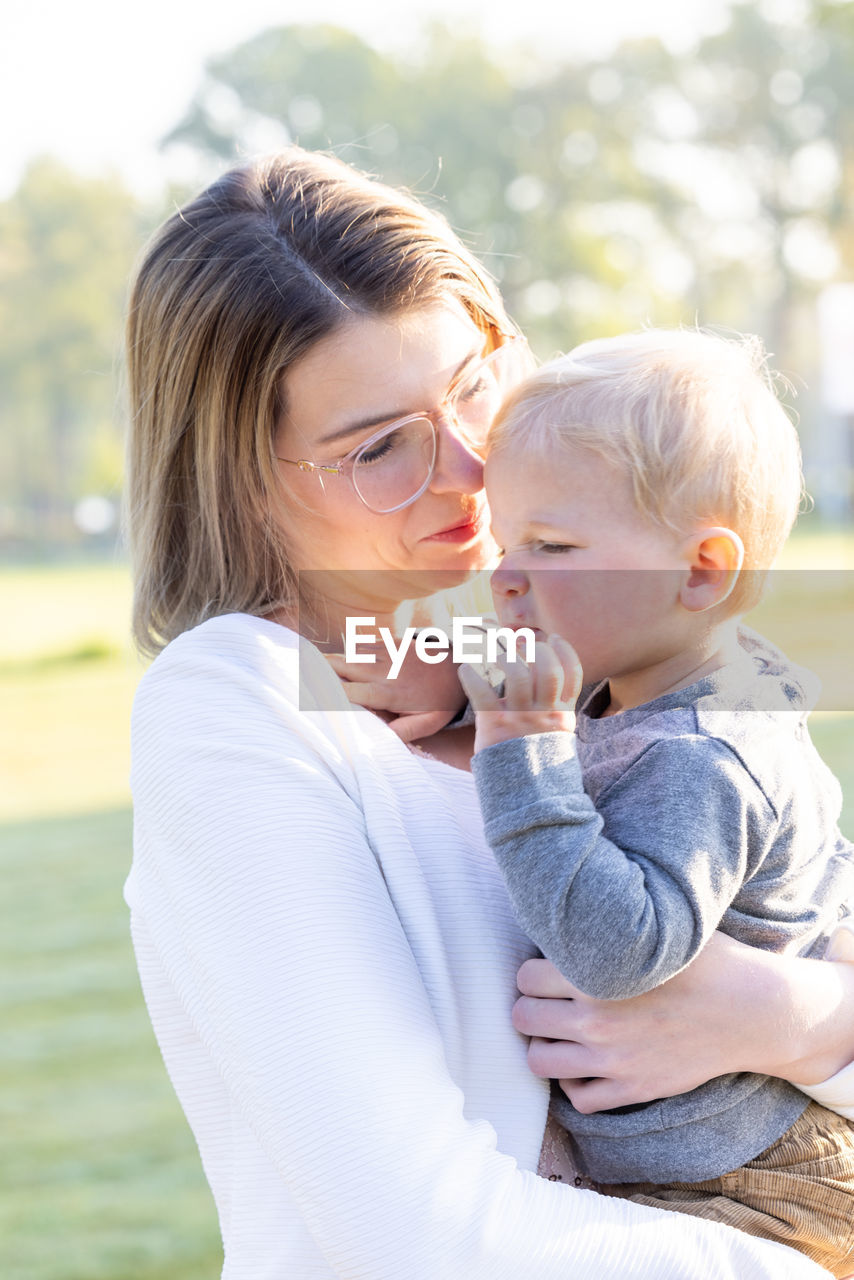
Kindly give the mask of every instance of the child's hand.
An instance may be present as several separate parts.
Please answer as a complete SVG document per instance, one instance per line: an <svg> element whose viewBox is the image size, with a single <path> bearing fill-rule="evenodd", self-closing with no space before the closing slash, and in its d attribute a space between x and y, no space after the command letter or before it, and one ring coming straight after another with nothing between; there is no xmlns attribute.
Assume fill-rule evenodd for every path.
<svg viewBox="0 0 854 1280"><path fill-rule="evenodd" d="M499 660L505 675L504 697L499 697L495 691L470 665L460 667L460 681L476 713L475 753L489 746L521 736L561 730L573 733L575 726L575 705L582 686L582 672L578 657L571 645L559 636L550 636L548 643L536 642L534 662L529 666L521 660L513 662Z"/></svg>
<svg viewBox="0 0 854 1280"><path fill-rule="evenodd" d="M395 679L389 679L391 660L385 646L378 643L372 647L360 641L361 653L375 653L375 664L347 663L341 654L325 654L327 659L341 680L349 700L376 712L405 743L433 735L445 726L467 703L458 676L458 668L449 657L439 664L423 663L411 645L405 656L399 673Z"/></svg>

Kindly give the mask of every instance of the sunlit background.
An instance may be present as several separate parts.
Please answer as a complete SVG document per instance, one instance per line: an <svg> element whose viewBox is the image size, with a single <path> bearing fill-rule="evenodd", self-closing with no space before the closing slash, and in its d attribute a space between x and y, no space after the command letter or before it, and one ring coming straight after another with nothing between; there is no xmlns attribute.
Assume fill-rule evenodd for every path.
<svg viewBox="0 0 854 1280"><path fill-rule="evenodd" d="M127 277L145 237L174 205L233 161L292 141L332 151L392 183L404 183L442 210L500 281L511 312L543 359L581 339L647 324L711 324L759 333L791 385L814 508L800 523L786 562L812 575L809 600L778 595L763 615L769 626L787 626L801 660L831 663L836 713L815 718L814 735L850 794L844 822L854 833L850 575L817 573L854 567L851 525L854 399L854 4L822 0L644 0L410 3L246 0L228 7L153 0L142 7L88 0L70 4L6 1L0 44L0 671L0 848L8 913L0 930L4 961L3 1125L10 1144L0 1205L4 1276L41 1280L192 1280L219 1274L217 1228L192 1145L162 1074L135 983L120 892L129 857L127 718L140 667L127 642L130 585L120 536L123 436L121 329Z"/></svg>
<svg viewBox="0 0 854 1280"><path fill-rule="evenodd" d="M854 5L829 1L566 4L557 16L547 2L490 6L477 2L403 6L318 0L308 25L298 6L257 0L217 11L157 0L144 10L91 0L71 6L15 3L0 72L5 141L0 158L0 315L4 337L0 371L0 552L33 558L72 548L90 552L113 537L121 480L120 318L128 270L146 233L172 205L232 161L292 141L327 148L394 183L404 183L442 208L502 283L509 307L542 357L588 336L647 323L711 323L758 332L795 386L810 490L825 521L847 521L851 500L850 416L854 406L851 186L854 181Z"/></svg>

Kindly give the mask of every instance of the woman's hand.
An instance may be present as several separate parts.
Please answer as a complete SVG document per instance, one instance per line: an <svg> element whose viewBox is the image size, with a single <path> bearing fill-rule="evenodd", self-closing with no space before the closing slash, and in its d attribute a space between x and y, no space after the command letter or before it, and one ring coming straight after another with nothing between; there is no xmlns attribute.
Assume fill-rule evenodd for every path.
<svg viewBox="0 0 854 1280"><path fill-rule="evenodd" d="M513 1026L532 1038L528 1056L534 1074L557 1079L577 1110L587 1113L685 1092L715 1076L741 1070L776 1075L804 1085L826 1079L854 1059L854 966L778 955L748 947L716 932L696 960L673 979L644 995L621 1001L598 1001L575 990L547 960L530 960L518 971L521 996L514 1007Z"/></svg>
<svg viewBox="0 0 854 1280"><path fill-rule="evenodd" d="M475 752L518 737L554 731L573 732L575 727L575 707L582 685L582 673L577 655L571 645L559 636L549 636L549 642L536 642L534 662L529 665L520 659L511 662L505 658L498 658L505 677L503 697L472 667L467 665L460 668L460 681L476 713Z"/></svg>
<svg viewBox="0 0 854 1280"><path fill-rule="evenodd" d="M377 643L371 647L361 640L359 649L366 654L372 653L377 661L367 664L347 662L341 654L325 654L327 659L341 680L350 701L376 712L407 743L432 736L449 723L465 706L466 700L458 675L458 668L449 657L437 664L427 664L419 659L413 645L408 649L399 673L394 679L389 677L391 662L386 646Z"/></svg>

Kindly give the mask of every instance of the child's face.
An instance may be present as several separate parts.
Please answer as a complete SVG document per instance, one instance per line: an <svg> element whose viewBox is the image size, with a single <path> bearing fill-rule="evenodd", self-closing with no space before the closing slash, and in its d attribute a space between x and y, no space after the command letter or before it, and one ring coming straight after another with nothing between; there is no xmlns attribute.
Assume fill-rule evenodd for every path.
<svg viewBox="0 0 854 1280"><path fill-rule="evenodd" d="M679 593L691 564L685 537L651 523L635 506L630 478L601 457L586 450L561 447L538 454L508 446L487 459L485 478L493 531L504 557L490 579L501 625L533 627L545 636L555 633L567 638L577 651L588 682L632 674L668 660L687 643L687 612L680 606Z"/></svg>

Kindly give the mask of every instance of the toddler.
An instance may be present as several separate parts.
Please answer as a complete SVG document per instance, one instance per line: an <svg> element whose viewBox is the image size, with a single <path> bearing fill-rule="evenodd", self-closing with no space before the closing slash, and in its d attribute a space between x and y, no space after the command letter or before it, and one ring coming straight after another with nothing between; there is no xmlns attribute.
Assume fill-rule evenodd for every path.
<svg viewBox="0 0 854 1280"><path fill-rule="evenodd" d="M758 340L731 340L696 331L646 332L586 344L539 370L505 406L490 436L485 482L502 560L491 581L501 625L533 628L540 641L534 666L507 663L503 697L469 670L461 677L478 716L474 771L487 832L521 921L542 952L582 991L603 999L623 999L660 985L688 964L717 928L752 946L821 957L851 895L854 851L837 829L841 789L815 752L806 729L809 678L738 620L760 597L765 576L794 522L802 493L798 436L775 395ZM778 1079L745 1073L714 1079L685 1095L584 1115L560 1094L556 1106L580 1167L601 1191L718 1220L799 1248L839 1277L854 1271L854 1125Z"/></svg>

